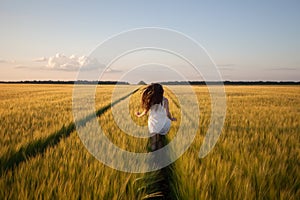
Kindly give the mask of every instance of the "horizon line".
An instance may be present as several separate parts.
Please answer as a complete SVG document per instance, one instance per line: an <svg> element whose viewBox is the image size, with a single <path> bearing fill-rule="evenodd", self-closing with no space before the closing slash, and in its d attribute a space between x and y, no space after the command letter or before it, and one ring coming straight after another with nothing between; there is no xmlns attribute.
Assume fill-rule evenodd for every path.
<svg viewBox="0 0 300 200"><path fill-rule="evenodd" d="M214 84L218 84L231 85L231 84L238 85L265 85L269 84L274 85L300 85L300 81L272 81L254 80L256 81L251 80L245 81L247 80L237 81L231 81L227 80L223 81L198 81L192 80L194 81L158 81L157 83L168 85L199 85ZM18 81L0 81L0 84L73 84L77 83L82 84L93 84L97 83L99 85L103 84L110 85L108 84L115 85L119 84L130 85L138 85L142 83L148 84L150 84L142 80L137 83L132 83L125 81L113 81L109 80L105 81L101 81L93 80L95 81L87 80L75 80L77 81L71 80L20 80Z"/></svg>

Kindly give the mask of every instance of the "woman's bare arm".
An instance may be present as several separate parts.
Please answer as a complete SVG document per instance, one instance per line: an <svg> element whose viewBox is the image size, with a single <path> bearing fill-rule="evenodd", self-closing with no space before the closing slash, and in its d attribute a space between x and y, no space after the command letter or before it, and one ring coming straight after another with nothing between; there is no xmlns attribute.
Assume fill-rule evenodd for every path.
<svg viewBox="0 0 300 200"><path fill-rule="evenodd" d="M169 103L168 99L164 97L163 101L164 99L164 107L165 107L168 118L172 121L176 121L177 119L173 117L172 116L169 110Z"/></svg>
<svg viewBox="0 0 300 200"><path fill-rule="evenodd" d="M135 113L137 117L141 117L145 115L147 113L146 109L145 111L144 109L142 113L138 112Z"/></svg>

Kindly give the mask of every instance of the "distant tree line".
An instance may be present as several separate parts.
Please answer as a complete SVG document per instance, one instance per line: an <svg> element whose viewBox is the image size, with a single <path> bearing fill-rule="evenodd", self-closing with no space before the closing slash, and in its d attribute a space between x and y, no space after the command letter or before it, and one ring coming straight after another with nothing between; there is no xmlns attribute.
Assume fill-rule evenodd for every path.
<svg viewBox="0 0 300 200"><path fill-rule="evenodd" d="M73 81L63 81L57 80L59 81L48 80L46 81L35 80L31 81L0 81L0 83L20 84L91 84L108 85L115 85L117 84L126 85L130 84L128 82L110 81L89 81L85 80Z"/></svg>
<svg viewBox="0 0 300 200"><path fill-rule="evenodd" d="M214 81L176 81L170 81L166 82L160 82L161 84L166 85L222 85L220 84L227 85L300 85L300 83L299 81L295 82L297 81L226 81L222 82Z"/></svg>
<svg viewBox="0 0 300 200"><path fill-rule="evenodd" d="M222 85L220 84L229 85L300 85L300 81L226 81L222 82L214 81L169 81L165 82L160 82L161 84L166 85ZM63 81L57 80L59 81L48 80L46 81L34 80L32 81L0 81L0 83L5 84L89 84L110 85L114 85L118 84L123 85L129 85L129 83L127 82L111 81L90 81L86 80L72 81ZM147 84L143 81L139 81L138 85L143 85Z"/></svg>

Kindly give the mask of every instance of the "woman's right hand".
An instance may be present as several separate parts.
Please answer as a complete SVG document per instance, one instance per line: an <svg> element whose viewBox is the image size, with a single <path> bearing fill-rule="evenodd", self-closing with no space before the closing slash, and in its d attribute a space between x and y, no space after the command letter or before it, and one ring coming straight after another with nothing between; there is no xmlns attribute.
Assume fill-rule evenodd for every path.
<svg viewBox="0 0 300 200"><path fill-rule="evenodd" d="M173 121L177 121L177 118L173 117L171 117L170 120Z"/></svg>

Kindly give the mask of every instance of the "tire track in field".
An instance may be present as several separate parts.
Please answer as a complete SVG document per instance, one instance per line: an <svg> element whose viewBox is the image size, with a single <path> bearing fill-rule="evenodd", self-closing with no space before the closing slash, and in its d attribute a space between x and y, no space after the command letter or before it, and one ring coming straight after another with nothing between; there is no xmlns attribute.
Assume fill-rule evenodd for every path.
<svg viewBox="0 0 300 200"><path fill-rule="evenodd" d="M142 187L137 190L144 190L147 195L142 198L143 199L165 199L170 200L179 199L176 190L175 186L177 181L175 174L176 174L176 168L174 163L171 164L163 168L153 172L149 172L144 175ZM169 143L168 139L164 136L160 136L162 147L168 144ZM160 155L160 159L168 159L169 155L165 154L166 155ZM154 157L154 162L155 162L159 159L155 158Z"/></svg>
<svg viewBox="0 0 300 200"><path fill-rule="evenodd" d="M73 122L66 126L65 125L59 130L51 134L45 138L41 138L25 145L21 147L18 151L14 152L9 155L5 155L0 158L0 177L4 174L9 170L14 170L17 166L23 162L27 161L27 160L45 152L48 148L56 146L62 139L69 137L71 133L75 131L76 127L74 122ZM124 100L139 90L139 88L135 90L113 102L103 107L96 111L96 116L99 117L112 107L118 103ZM80 125L82 126L94 117L94 115L90 115L79 121Z"/></svg>

